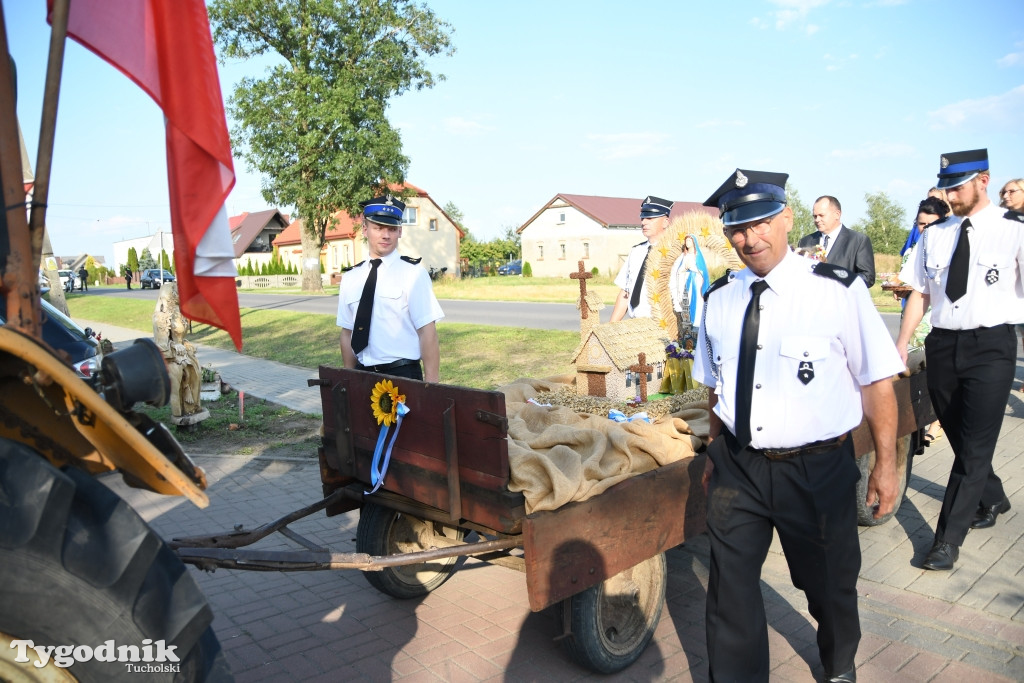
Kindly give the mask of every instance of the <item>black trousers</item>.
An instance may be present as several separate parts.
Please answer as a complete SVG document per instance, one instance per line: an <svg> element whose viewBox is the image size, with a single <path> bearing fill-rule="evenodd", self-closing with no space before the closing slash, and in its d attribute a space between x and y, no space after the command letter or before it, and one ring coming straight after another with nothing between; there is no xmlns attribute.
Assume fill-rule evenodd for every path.
<svg viewBox="0 0 1024 683"><path fill-rule="evenodd" d="M936 538L958 546L962 545L979 504L989 506L1002 501L1005 495L1001 480L993 472L992 461L1015 372L1017 338L1013 325L1001 325L996 327L957 331L933 328L925 340L929 393L933 407L954 452L954 459L936 529Z"/></svg>
<svg viewBox="0 0 1024 683"><path fill-rule="evenodd" d="M860 637L856 584L861 562L855 499L859 470L853 456L853 440L848 438L831 451L774 461L740 448L732 434L725 432L710 444L708 453L715 466L709 489L708 517L711 557L706 613L707 650L712 681L768 681L770 669L766 614L760 586L761 569L773 538L773 528L778 532L794 586L805 592L810 612L818 623L817 640L821 660L827 675L841 674L853 668Z"/></svg>

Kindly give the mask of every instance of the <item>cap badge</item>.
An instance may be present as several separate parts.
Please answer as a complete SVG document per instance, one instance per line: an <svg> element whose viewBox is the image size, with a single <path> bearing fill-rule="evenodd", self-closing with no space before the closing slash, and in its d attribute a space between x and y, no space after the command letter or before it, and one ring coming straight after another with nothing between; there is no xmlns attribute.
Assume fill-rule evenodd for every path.
<svg viewBox="0 0 1024 683"><path fill-rule="evenodd" d="M391 206L393 205L393 198L389 195L388 194L386 201L386 205Z"/></svg>
<svg viewBox="0 0 1024 683"><path fill-rule="evenodd" d="M948 167L949 163L948 159L944 156L943 156L941 157L940 158L940 165L942 169L944 169Z"/></svg>
<svg viewBox="0 0 1024 683"><path fill-rule="evenodd" d="M736 175L735 181L735 185L737 188L741 188L745 187L748 183L748 179L741 171L737 170Z"/></svg>

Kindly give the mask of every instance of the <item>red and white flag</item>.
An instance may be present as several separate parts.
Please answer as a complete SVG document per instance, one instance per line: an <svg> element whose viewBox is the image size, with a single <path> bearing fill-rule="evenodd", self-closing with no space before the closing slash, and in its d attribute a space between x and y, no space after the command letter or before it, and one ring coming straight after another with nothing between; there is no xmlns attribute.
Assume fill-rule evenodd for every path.
<svg viewBox="0 0 1024 683"><path fill-rule="evenodd" d="M169 189L175 264L182 312L189 319L213 325L228 332L239 350L242 339L235 279L234 252L224 204L236 180L208 17L203 0L70 0L68 35L123 72L149 94L163 110L165 119ZM52 13L52 0L47 1Z"/></svg>

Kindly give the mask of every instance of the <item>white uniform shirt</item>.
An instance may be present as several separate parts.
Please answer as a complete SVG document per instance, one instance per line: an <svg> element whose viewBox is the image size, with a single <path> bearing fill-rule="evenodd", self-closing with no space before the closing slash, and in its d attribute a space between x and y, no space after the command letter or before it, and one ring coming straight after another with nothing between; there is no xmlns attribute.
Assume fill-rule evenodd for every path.
<svg viewBox="0 0 1024 683"><path fill-rule="evenodd" d="M615 280L614 284L626 293L627 302L631 299L633 290L639 271L647 256L650 243L646 241L631 248L626 261ZM627 317L650 317L652 313L646 283L646 270L642 286L639 302L635 310L629 303L627 309Z"/></svg>
<svg viewBox="0 0 1024 683"><path fill-rule="evenodd" d="M841 435L858 426L863 416L860 387L901 372L904 368L893 340L873 304L861 277L849 285L811 272L816 262L790 252L765 278L769 286L760 297L761 310L751 409L752 448L792 448ZM728 430L735 434L736 392L741 333L745 309L751 297L750 286L758 277L746 268L730 275L730 282L709 294L705 307L705 322L700 327L694 365L694 379L715 389L718 399L714 410ZM806 384L797 377L804 363L809 363L814 376Z"/></svg>
<svg viewBox="0 0 1024 683"><path fill-rule="evenodd" d="M920 238L915 256L901 274L901 278L916 290L930 296L932 327L953 330L963 330L1024 322L1024 286L1021 281L1024 270L1024 223L1004 218L1005 210L990 204L970 218L971 226L967 231L971 253L966 294L954 303L945 294L949 266L958 238L962 217L952 217L928 227Z"/></svg>
<svg viewBox="0 0 1024 683"><path fill-rule="evenodd" d="M401 359L421 359L417 329L445 317L433 292L428 273L423 267L403 261L397 250L383 258L379 267L372 312L368 346L356 356L360 363L367 366L385 364ZM368 260L343 274L340 288L337 326L352 331L363 288L372 267Z"/></svg>

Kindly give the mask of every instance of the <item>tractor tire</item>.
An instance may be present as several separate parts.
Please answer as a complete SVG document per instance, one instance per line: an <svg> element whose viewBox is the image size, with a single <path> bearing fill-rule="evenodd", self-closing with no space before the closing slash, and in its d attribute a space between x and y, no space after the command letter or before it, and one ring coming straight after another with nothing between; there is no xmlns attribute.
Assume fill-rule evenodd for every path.
<svg viewBox="0 0 1024 683"><path fill-rule="evenodd" d="M148 681L228 681L233 680L211 625L213 615L202 592L175 553L125 501L88 474L74 468L57 469L37 453L23 444L0 438L0 642L7 644L6 658L0 658L0 680L41 680L47 674L70 674L79 681L138 681L140 673L131 671L124 661L75 661L62 672L51 660L48 667L35 669L35 652L27 650L31 663L14 663L16 651L9 649L13 640L32 640L36 646L88 646L95 649L112 640L114 647L135 646L145 658L146 645L155 656L161 639L179 661L165 657L165 663L178 671L148 671L142 675Z"/></svg>
<svg viewBox="0 0 1024 683"><path fill-rule="evenodd" d="M462 541L465 530L445 526L372 503L365 503L361 510L358 523L356 544L357 552L377 556L386 556L427 550L432 547L431 539L435 534ZM410 599L424 596L444 583L455 570L459 558L451 557L423 563L385 568L379 571L364 571L363 575L374 588L397 599Z"/></svg>
<svg viewBox="0 0 1024 683"><path fill-rule="evenodd" d="M856 488L856 499L858 522L859 526L877 526L888 522L898 512L910 480L912 467L912 456L913 434L908 434L898 439L896 445L897 475L899 483L898 494L893 511L876 520L873 515L874 507L866 505L868 478L875 461L875 451L870 452L858 458L857 463L861 473L861 477Z"/></svg>

